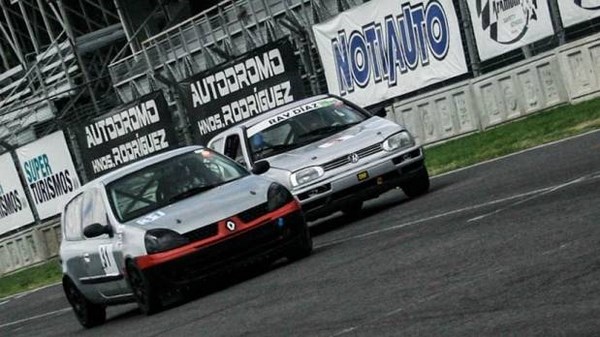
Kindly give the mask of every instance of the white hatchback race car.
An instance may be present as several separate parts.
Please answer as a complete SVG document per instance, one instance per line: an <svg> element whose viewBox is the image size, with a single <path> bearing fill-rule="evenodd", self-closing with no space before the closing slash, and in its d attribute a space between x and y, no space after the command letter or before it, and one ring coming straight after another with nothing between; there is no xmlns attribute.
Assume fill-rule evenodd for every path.
<svg viewBox="0 0 600 337"><path fill-rule="evenodd" d="M208 146L226 155L249 168L257 167L262 171L269 167L265 175L288 187L299 199L309 220L328 215L338 210L353 215L360 211L364 201L376 197L393 188L400 187L408 197L415 197L427 192L430 185L422 148L416 144L410 133L403 127L389 120L376 116L346 100L333 96L323 95L302 100L254 117L215 136L208 142Z"/></svg>
<svg viewBox="0 0 600 337"><path fill-rule="evenodd" d="M136 300L142 312L149 314L161 309L164 302L180 294L179 290L196 281L259 258L268 262L283 256L293 260L310 255L312 248L312 240L299 203L284 186L267 178L252 174L234 161L211 150L196 146L173 150L114 171L87 184L66 204L62 216L62 240L60 250L64 291L80 323L87 328L103 323L106 317L105 306Z"/></svg>

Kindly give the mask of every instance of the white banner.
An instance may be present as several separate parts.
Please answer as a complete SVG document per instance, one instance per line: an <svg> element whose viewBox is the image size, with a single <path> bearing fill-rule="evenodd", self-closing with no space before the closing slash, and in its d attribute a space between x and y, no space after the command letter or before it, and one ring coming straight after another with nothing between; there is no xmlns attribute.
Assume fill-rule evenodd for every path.
<svg viewBox="0 0 600 337"><path fill-rule="evenodd" d="M563 27L568 27L600 16L600 0L560 0L558 2L562 21Z"/></svg>
<svg viewBox="0 0 600 337"><path fill-rule="evenodd" d="M76 171L62 131L59 131L17 149L17 154L31 194L39 215L42 220L60 213L65 204L80 185L79 179Z"/></svg>
<svg viewBox="0 0 600 337"><path fill-rule="evenodd" d="M549 8L547 0L467 0L480 59L483 61L505 53L512 50L517 49L554 34Z"/></svg>
<svg viewBox="0 0 600 337"><path fill-rule="evenodd" d="M0 156L0 234L2 234L29 224L35 221L28 203L27 198L11 155L9 154L4 154Z"/></svg>
<svg viewBox="0 0 600 337"><path fill-rule="evenodd" d="M459 26L454 6L451 0L374 0L360 6L350 9L323 23L314 25L313 29L326 76L329 92L349 99L362 106L369 106L402 95L465 73L467 69Z"/></svg>

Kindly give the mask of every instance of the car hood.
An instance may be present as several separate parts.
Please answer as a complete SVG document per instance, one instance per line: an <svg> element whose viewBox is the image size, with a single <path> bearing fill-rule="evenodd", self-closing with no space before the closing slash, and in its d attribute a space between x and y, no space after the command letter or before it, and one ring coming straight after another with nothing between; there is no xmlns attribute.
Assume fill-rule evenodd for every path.
<svg viewBox="0 0 600 337"><path fill-rule="evenodd" d="M266 159L272 167L280 169L287 170L292 172L304 167L323 164L347 154L350 154L364 148L383 141L389 136L404 129L397 124L384 118L374 116L363 122L333 135L299 148L267 158Z"/></svg>
<svg viewBox="0 0 600 337"><path fill-rule="evenodd" d="M146 230L157 228L167 228L180 233L185 233L233 216L243 211L266 202L268 189L272 181L260 176L249 175L248 176L176 202L130 221L126 225L138 227Z"/></svg>

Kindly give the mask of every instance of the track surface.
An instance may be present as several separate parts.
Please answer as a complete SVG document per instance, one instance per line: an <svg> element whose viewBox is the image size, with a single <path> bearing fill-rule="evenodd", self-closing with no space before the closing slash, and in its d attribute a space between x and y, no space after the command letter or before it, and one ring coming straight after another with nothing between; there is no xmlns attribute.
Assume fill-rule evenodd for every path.
<svg viewBox="0 0 600 337"><path fill-rule="evenodd" d="M360 219L351 219L335 216L312 225L316 248L312 257L291 264L282 262L265 271L235 280L222 289L204 295L150 317L141 315L134 304L109 308L107 324L90 330L81 329L58 285L0 301L0 336L257 336L600 336L600 171L600 131L584 136L536 149L433 179L431 194L410 201L399 191L393 191L368 204Z"/></svg>

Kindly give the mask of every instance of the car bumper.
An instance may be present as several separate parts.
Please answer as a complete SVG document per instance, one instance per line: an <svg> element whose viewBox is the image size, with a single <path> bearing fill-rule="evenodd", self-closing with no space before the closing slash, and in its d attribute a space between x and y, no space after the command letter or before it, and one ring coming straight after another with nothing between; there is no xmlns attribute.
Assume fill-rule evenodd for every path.
<svg viewBox="0 0 600 337"><path fill-rule="evenodd" d="M257 223L246 227L234 234L228 235L219 240L206 244L193 243L185 246L183 250L175 256L168 257L162 253L147 255L135 259L138 266L147 277L163 285L182 285L201 280L212 275L248 264L258 259L283 256L288 246L292 244L304 233L306 226L304 215L298 204L294 202L296 206L284 213L276 214L265 221L258 219Z"/></svg>
<svg viewBox="0 0 600 337"><path fill-rule="evenodd" d="M306 215L309 220L324 216L338 210L342 207L359 201L372 199L389 190L398 187L403 183L422 173L425 169L424 157L422 149L417 147L386 158L366 163L346 171L327 180L295 192L301 203Z"/></svg>

